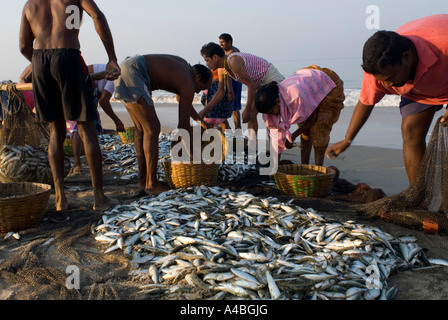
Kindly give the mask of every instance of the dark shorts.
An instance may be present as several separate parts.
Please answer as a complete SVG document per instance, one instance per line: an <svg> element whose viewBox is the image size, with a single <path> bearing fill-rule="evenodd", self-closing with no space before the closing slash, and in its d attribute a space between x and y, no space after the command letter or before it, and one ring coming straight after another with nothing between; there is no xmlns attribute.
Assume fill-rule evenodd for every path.
<svg viewBox="0 0 448 320"><path fill-rule="evenodd" d="M399 104L400 111L402 118L412 115L416 114L430 108L436 108L436 112L442 109L444 105L431 105L419 103L409 99L402 97L401 96L400 106Z"/></svg>
<svg viewBox="0 0 448 320"><path fill-rule="evenodd" d="M97 110L92 82L86 65L78 49L63 48L61 49L49 49L35 50L33 54L32 63L33 72L32 79L36 112L40 120L50 122L60 119L76 121L97 120Z"/></svg>
<svg viewBox="0 0 448 320"><path fill-rule="evenodd" d="M241 110L241 97L242 87L242 83L232 79L232 85L234 96L234 105L233 110Z"/></svg>

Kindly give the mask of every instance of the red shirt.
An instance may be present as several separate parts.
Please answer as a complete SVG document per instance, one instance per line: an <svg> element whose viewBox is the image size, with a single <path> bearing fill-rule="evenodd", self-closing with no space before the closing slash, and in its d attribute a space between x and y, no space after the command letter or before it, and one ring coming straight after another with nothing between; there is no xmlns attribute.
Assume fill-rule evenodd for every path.
<svg viewBox="0 0 448 320"><path fill-rule="evenodd" d="M392 87L386 88L381 82L376 80L373 75L364 72L362 86L360 96L360 102L366 105L375 105L387 94L401 95L406 98L420 103L432 105L439 105L448 103L448 14L438 14L412 21L404 25L396 30L397 33L411 40L416 48L419 60L414 81L409 81L402 87Z"/></svg>

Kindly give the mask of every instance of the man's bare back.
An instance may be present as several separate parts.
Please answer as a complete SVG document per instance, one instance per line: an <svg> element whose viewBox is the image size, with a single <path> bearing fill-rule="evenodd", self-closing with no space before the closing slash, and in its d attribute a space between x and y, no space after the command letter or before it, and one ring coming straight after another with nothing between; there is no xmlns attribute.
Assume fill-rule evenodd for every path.
<svg viewBox="0 0 448 320"><path fill-rule="evenodd" d="M76 6L78 9L80 19L83 9L79 7L80 0L62 0L58 1L50 0L29 0L25 6L23 13L29 24L31 31L35 37L34 48L39 49L70 48L80 49L80 44L78 38L79 32L79 28L68 29L66 23L71 11L65 12L69 6Z"/></svg>
<svg viewBox="0 0 448 320"><path fill-rule="evenodd" d="M114 68L119 69L116 59L113 42L106 18L93 0L30 0L25 4L22 14L20 37L20 50L25 57L31 61L33 49L54 49L67 48L80 49L79 32L83 11L85 11L92 19L95 25L95 28L103 43Z"/></svg>
<svg viewBox="0 0 448 320"><path fill-rule="evenodd" d="M144 56L148 67L148 73L152 81L151 86L153 90L157 90L162 89L173 93L180 94L187 92L193 97L194 95L194 78L193 69L187 61L180 57L167 54L149 54Z"/></svg>

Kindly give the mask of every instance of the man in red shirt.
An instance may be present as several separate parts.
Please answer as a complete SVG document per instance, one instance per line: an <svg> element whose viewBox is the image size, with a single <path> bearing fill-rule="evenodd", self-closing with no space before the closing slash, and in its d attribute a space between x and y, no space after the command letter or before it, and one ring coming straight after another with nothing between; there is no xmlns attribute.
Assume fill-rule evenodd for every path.
<svg viewBox="0 0 448 320"><path fill-rule="evenodd" d="M394 32L390 31L378 31L365 43L363 51L363 66L364 73L360 97L352 116L345 138L341 141L329 147L326 153L328 158L334 158L347 149L357 134L369 117L375 105L387 94L401 95L400 110L402 117L403 158L410 185L414 181L422 158L426 149L426 137L435 113L448 103L448 78L446 74L448 67L448 14L439 14L412 21L402 26ZM448 118L448 110L440 121L445 122Z"/></svg>

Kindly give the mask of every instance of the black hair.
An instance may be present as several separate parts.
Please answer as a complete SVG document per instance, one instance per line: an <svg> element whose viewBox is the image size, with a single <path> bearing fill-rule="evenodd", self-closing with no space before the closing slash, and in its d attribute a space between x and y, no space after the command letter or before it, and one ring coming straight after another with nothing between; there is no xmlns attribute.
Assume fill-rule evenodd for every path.
<svg viewBox="0 0 448 320"><path fill-rule="evenodd" d="M204 45L201 49L200 54L210 58L212 58L214 54L218 55L220 57L224 57L225 55L225 53L223 49L217 44L213 42L209 42L209 43Z"/></svg>
<svg viewBox="0 0 448 320"><path fill-rule="evenodd" d="M261 113L268 113L276 104L279 97L279 91L278 84L274 81L262 86L256 92L254 101L256 109Z"/></svg>
<svg viewBox="0 0 448 320"><path fill-rule="evenodd" d="M391 31L378 31L365 42L363 50L363 62L362 67L365 72L371 74L380 74L383 68L389 65L401 65L403 53L411 48L411 41L395 32Z"/></svg>
<svg viewBox="0 0 448 320"><path fill-rule="evenodd" d="M233 43L233 39L231 35L227 33L222 33L219 37L219 39L225 40L227 42Z"/></svg>
<svg viewBox="0 0 448 320"><path fill-rule="evenodd" d="M195 64L193 67L196 71L199 76L199 80L203 83L207 83L209 81L213 78L213 74L211 70L208 67L201 64Z"/></svg>

